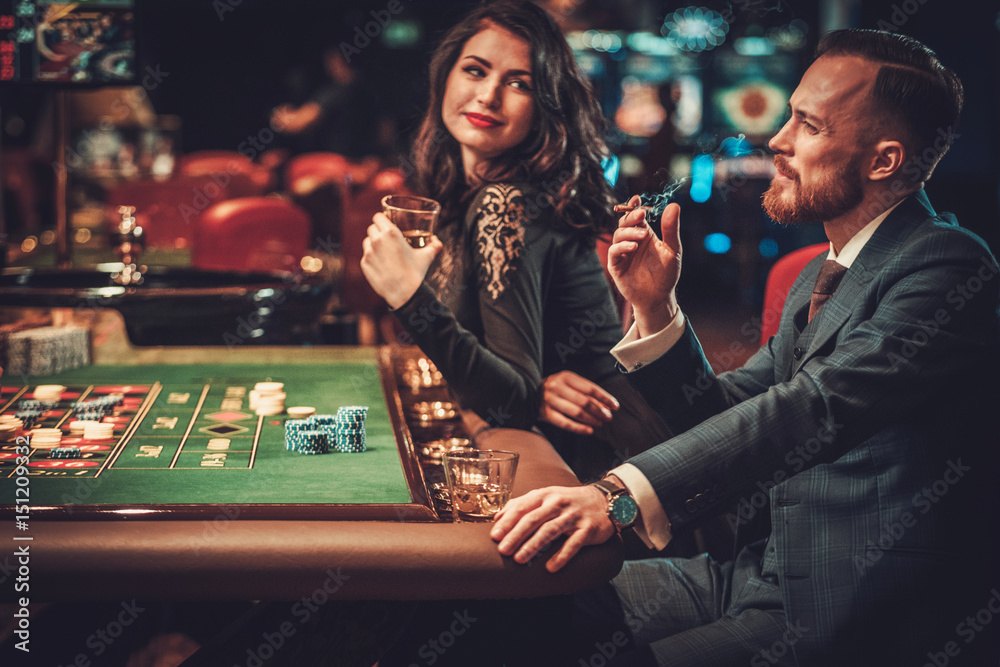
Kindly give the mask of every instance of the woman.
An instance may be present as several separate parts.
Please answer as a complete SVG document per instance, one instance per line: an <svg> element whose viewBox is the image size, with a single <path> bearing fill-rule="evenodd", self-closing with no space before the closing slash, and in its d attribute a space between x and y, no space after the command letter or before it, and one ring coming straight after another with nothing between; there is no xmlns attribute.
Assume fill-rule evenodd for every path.
<svg viewBox="0 0 1000 667"><path fill-rule="evenodd" d="M440 370L463 404L494 426L529 429L538 424L582 479L601 475L617 457L627 457L666 438L666 429L616 371L608 350L621 338L621 322L594 246L598 233L614 228L612 190L602 175L601 160L609 153L602 138L603 116L563 36L544 11L531 3L503 1L482 6L448 32L436 50L430 66L430 104L415 142L416 190L443 204L436 238L425 249L413 250L383 214L375 214L366 239L361 267L372 286L394 311L400 324Z"/></svg>

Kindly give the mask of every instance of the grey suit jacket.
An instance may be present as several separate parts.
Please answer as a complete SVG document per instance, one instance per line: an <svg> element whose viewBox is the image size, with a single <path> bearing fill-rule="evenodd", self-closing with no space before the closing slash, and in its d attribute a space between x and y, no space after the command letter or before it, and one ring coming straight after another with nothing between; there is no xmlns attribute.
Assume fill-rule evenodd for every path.
<svg viewBox="0 0 1000 667"><path fill-rule="evenodd" d="M809 629L793 647L800 664L902 664L902 651L912 650L912 660L942 651L951 639L969 655L972 642L958 622L985 604L997 582L982 541L994 539L996 522L978 524L994 494L997 435L983 430L984 421L1000 410L1000 399L983 394L984 386L996 388L1000 286L997 262L981 239L958 227L951 215L938 216L922 191L906 199L886 218L845 275L836 292L813 321L806 324L809 298L823 255L810 262L792 287L776 334L741 369L715 376L689 324L680 342L656 362L629 374L630 379L678 436L630 460L650 479L675 531L708 515L728 511L738 525L736 550L755 544L764 578L778 584L788 621Z"/></svg>

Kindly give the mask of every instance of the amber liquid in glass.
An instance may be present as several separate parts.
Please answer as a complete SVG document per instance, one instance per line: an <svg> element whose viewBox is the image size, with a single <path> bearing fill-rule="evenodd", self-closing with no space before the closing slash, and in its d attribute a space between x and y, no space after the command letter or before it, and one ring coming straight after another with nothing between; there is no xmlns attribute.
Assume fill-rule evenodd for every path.
<svg viewBox="0 0 1000 667"><path fill-rule="evenodd" d="M409 231L403 231L402 233L404 237L411 246L415 248L424 248L428 243L431 233L426 231L416 230L411 230Z"/></svg>
<svg viewBox="0 0 1000 667"><path fill-rule="evenodd" d="M460 519L468 521L478 521L489 520L506 504L510 496L510 491L497 484L482 483L456 484L451 500L453 507Z"/></svg>

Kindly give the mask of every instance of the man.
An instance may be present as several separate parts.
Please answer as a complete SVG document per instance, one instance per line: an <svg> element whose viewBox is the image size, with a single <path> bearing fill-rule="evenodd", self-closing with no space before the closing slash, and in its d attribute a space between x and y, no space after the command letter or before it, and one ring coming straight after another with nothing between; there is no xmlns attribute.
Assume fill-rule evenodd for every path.
<svg viewBox="0 0 1000 667"><path fill-rule="evenodd" d="M630 523L633 499L638 505L635 531L649 545L662 549L673 534L707 516L729 510L737 525L735 560L722 565L707 558L630 560L613 582L613 591L594 595L619 622L618 634L592 634L595 649L622 648L625 633L639 646L622 664L705 665L920 665L993 664L990 621L1000 605L995 567L992 487L995 458L984 423L1000 402L984 393L997 366L999 285L997 262L980 239L933 211L922 187L953 138L962 103L962 84L924 45L898 34L848 29L826 35L790 101L791 118L770 142L777 173L764 197L765 210L781 224L823 222L831 250L807 265L790 291L778 333L738 370L715 377L677 303L675 289L680 273L679 208L672 203L661 217L662 241L655 239L640 208L623 216L610 253L610 273L635 310L635 325L613 352L633 382L678 435L610 472L602 486L542 489L509 502L491 532L501 553L523 564L558 538L567 537L546 565L554 572L584 545L602 542Z"/></svg>
<svg viewBox="0 0 1000 667"><path fill-rule="evenodd" d="M299 138L296 144L303 152L314 151L334 152L355 161L377 154L373 104L371 97L363 84L359 71L353 66L336 43L332 43L323 50L323 68L327 78L306 102L299 106L283 104L274 109L271 116L272 124L285 134Z"/></svg>

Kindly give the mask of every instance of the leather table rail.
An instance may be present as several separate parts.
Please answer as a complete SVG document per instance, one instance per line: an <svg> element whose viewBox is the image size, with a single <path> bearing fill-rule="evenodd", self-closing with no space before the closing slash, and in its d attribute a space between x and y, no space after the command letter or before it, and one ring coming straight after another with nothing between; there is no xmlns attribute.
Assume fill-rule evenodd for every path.
<svg viewBox="0 0 1000 667"><path fill-rule="evenodd" d="M346 599L507 599L565 594L610 580L622 566L623 550L619 539L585 549L559 573L547 573L543 564L556 550L547 550L528 565L519 565L500 555L488 533L492 524L410 523L389 521L253 520L231 519L222 514L213 520L33 521L30 542L15 542L14 522L8 519L0 529L0 539L9 546L8 559L16 546L30 545L30 600L155 598L162 599L249 599L282 600L341 598ZM515 496L543 486L580 484L544 438L528 432L498 428L478 436L478 447L516 451L521 455L514 491ZM23 595L4 585L0 600L13 600Z"/></svg>

